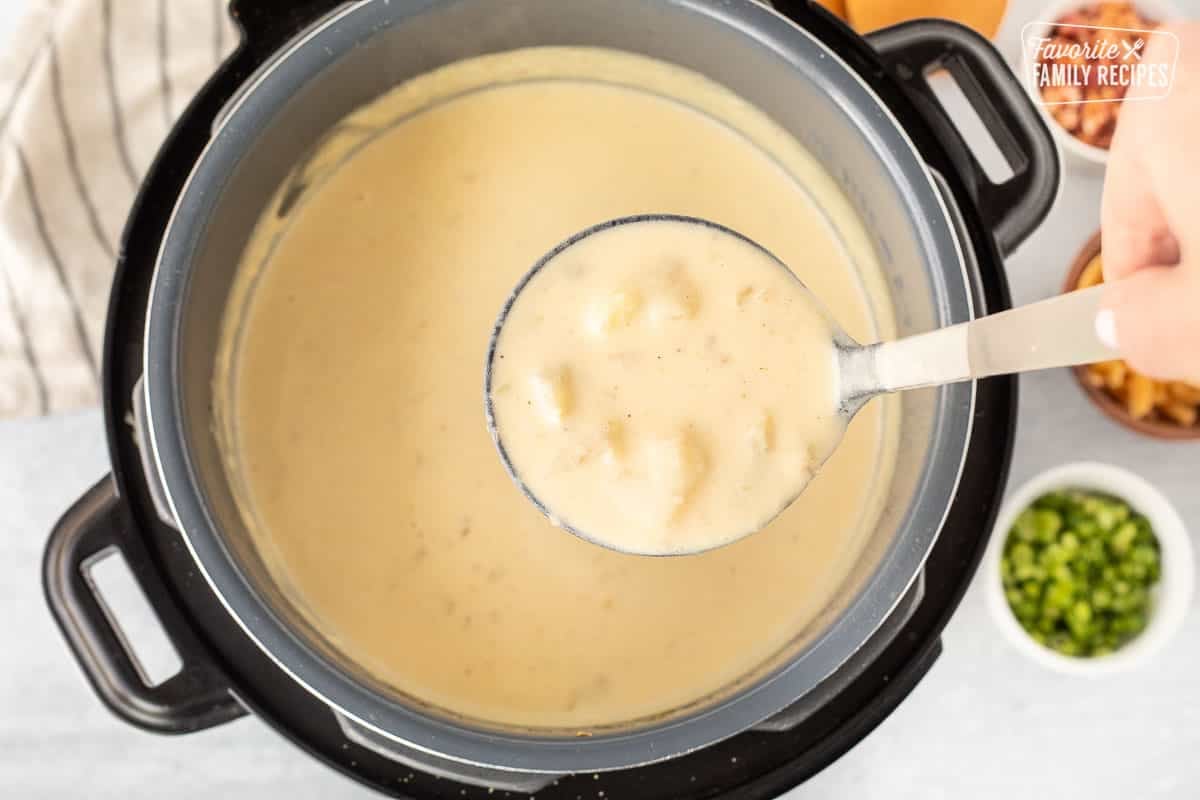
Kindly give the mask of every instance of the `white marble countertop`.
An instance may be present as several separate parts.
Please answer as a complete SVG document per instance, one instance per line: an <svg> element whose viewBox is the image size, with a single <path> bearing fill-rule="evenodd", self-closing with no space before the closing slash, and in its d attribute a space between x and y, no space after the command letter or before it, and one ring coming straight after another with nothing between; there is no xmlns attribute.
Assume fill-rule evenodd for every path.
<svg viewBox="0 0 1200 800"><path fill-rule="evenodd" d="M1195 798L1200 774L1200 628L1195 607L1182 633L1143 672L1087 682L1047 673L1013 651L992 626L976 584L947 629L944 654L906 702L856 749L787 797L802 800L876 798L930 800L941 798ZM292 800L331 800L372 795L307 757L253 718L185 737L156 737L118 722L100 704L78 670L45 607L40 586L40 561L45 537L54 521L107 467L102 418L97 411L42 420L0 423L0 600L6 631L0 666L0 797L104 800L286 797ZM1095 413L1065 371L1023 377L1019 432L1011 485L1065 460L1095 459L1132 467L1164 490L1200 534L1199 445L1169 445L1137 438ZM1068 163L1064 190L1050 219L1007 265L1017 303L1052 295L1061 282L1066 263L1098 224L1100 176ZM1036 16L1040 3L1016 0L1000 41L1012 56L1021 22ZM0 39L26 1L0 3ZM1200 17L1200 0L1175 3Z"/></svg>

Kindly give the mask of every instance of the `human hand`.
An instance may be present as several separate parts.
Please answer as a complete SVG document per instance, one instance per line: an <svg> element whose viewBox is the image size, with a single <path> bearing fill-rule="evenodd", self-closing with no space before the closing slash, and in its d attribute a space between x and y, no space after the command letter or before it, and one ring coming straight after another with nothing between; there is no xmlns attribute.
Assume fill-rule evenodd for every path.
<svg viewBox="0 0 1200 800"><path fill-rule="evenodd" d="M1200 382L1200 22L1164 26L1179 38L1179 57L1170 94L1166 99L1122 103L1119 121L1110 152L1104 191L1102 217L1103 263L1107 290L1097 322L1098 334L1114 345L1135 370L1159 378ZM1157 64L1171 57L1169 37L1155 36L1150 41L1143 61ZM1138 97L1136 89L1128 97Z"/></svg>

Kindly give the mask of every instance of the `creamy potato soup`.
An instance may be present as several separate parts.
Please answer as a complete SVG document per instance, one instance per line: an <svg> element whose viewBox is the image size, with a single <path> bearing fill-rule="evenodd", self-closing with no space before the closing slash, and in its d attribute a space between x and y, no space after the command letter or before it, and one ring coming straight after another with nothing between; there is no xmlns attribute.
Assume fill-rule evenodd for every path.
<svg viewBox="0 0 1200 800"><path fill-rule="evenodd" d="M787 263L854 338L868 342L894 333L886 288L865 233L836 184L800 145L764 115L715 83L665 64L614 51L535 48L465 61L412 80L352 116L303 167L308 188L284 219L270 209L247 249L229 310L216 375L218 434L244 519L279 588L333 648L397 692L450 713L506 726L582 730L670 713L750 677L805 637L850 571L875 523L894 463L897 418L889 402L875 402L855 418L837 452L798 500L757 535L702 555L671 558L631 556L596 547L551 525L512 483L493 447L483 412L483 371L492 323L517 280L558 242L602 220L642 213L674 213L709 219L746 234ZM785 419L784 397L756 395L756 402ZM728 436L752 435L746 418Z"/></svg>
<svg viewBox="0 0 1200 800"><path fill-rule="evenodd" d="M801 492L838 442L846 424L838 411L837 355L833 326L815 299L774 256L730 232L697 221L637 219L587 233L556 252L525 281L504 315L494 348L488 392L499 443L521 483L543 504L552 521L599 543L626 552L649 554L693 553L719 546L762 528Z"/></svg>

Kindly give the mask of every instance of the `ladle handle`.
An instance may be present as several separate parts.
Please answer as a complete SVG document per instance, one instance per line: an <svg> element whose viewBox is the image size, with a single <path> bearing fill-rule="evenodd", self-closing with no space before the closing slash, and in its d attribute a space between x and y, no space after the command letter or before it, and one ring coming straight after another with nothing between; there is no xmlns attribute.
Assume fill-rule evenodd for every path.
<svg viewBox="0 0 1200 800"><path fill-rule="evenodd" d="M847 351L843 364L844 395L851 398L964 381L992 376L1097 362L1114 358L1116 354L1097 336L1096 321L1104 286L1083 289L972 321L901 339Z"/></svg>

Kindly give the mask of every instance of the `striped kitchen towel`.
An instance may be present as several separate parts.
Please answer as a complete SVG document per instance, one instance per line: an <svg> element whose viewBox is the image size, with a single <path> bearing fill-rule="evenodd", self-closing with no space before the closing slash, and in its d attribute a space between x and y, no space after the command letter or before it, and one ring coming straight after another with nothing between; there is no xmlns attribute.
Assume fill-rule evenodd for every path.
<svg viewBox="0 0 1200 800"><path fill-rule="evenodd" d="M121 230L141 178L175 118L234 44L235 33L227 14L227 0L26 0L28 9L0 55L0 377L0 418L51 413L98 403L98 376L108 292Z"/></svg>

